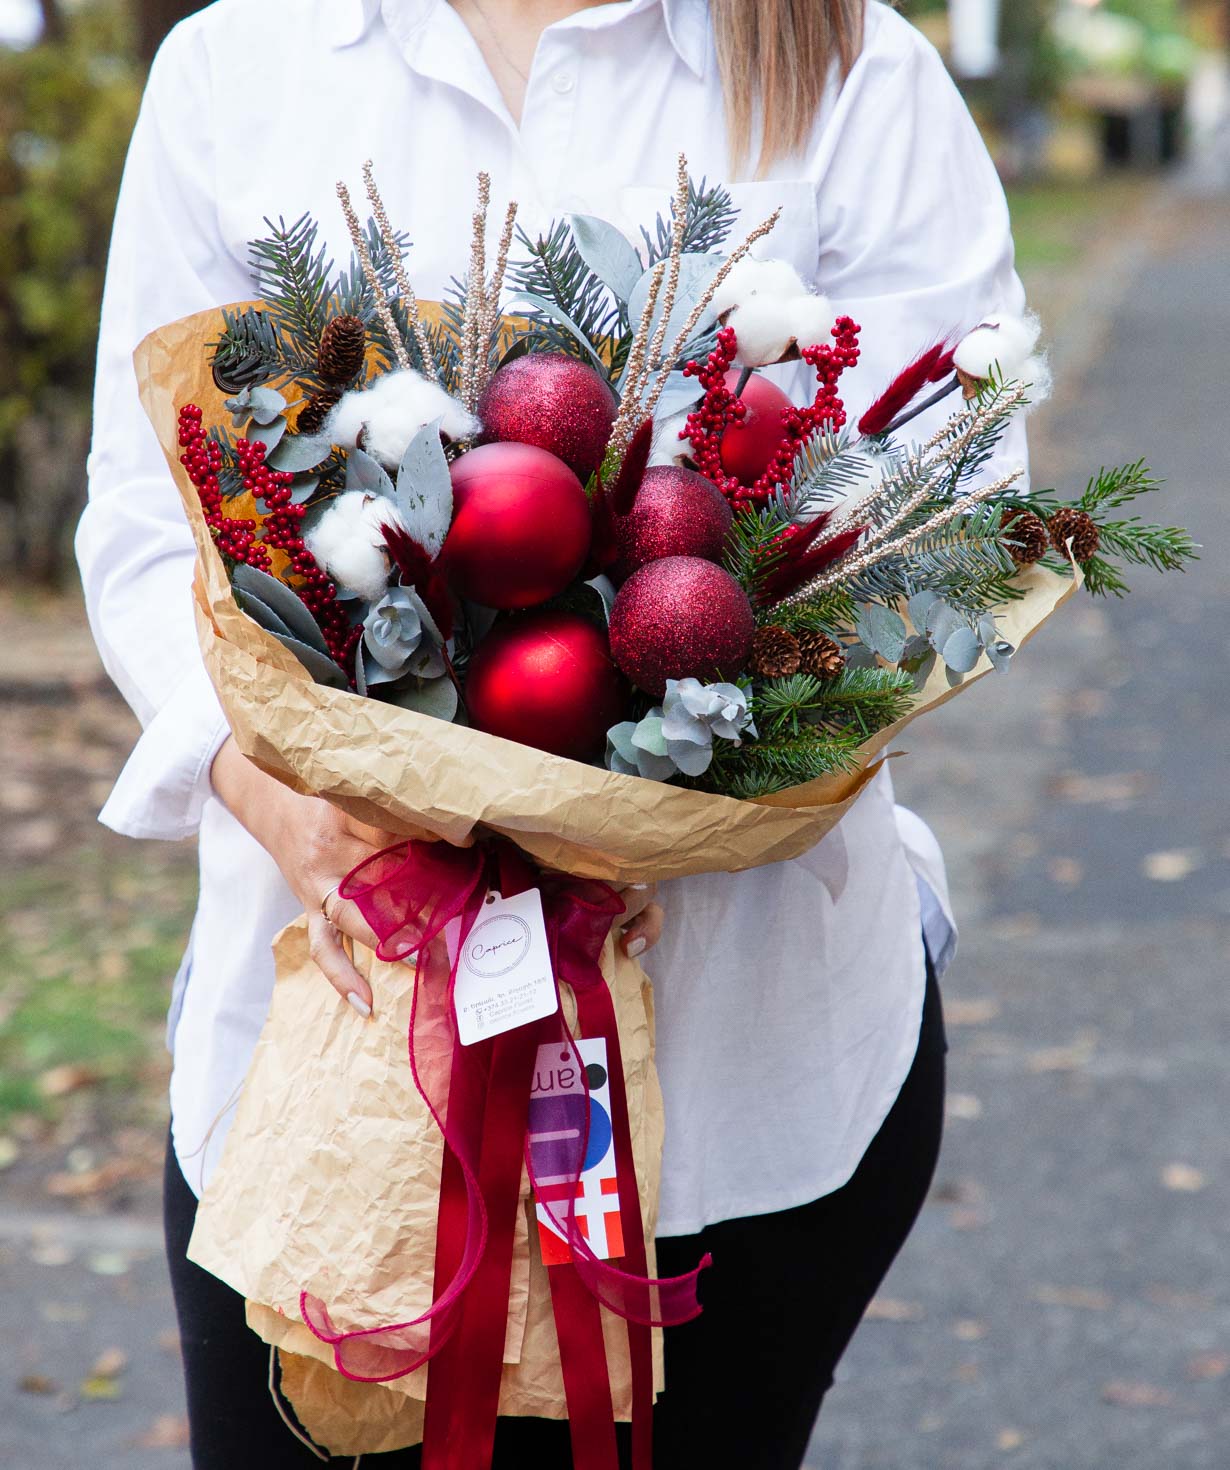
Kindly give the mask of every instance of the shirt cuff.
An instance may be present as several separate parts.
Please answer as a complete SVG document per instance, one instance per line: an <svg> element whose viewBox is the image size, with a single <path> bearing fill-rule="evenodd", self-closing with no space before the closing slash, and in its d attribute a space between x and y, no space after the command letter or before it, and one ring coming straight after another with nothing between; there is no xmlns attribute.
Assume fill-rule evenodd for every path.
<svg viewBox="0 0 1230 1470"><path fill-rule="evenodd" d="M181 681L144 730L116 782L98 820L121 835L144 839L179 840L197 833L205 803L212 794L210 771L213 759L230 733L226 718L204 665L199 663Z"/></svg>
<svg viewBox="0 0 1230 1470"><path fill-rule="evenodd" d="M895 808L897 829L918 885L924 935L937 977L941 978L956 955L958 932L951 908L946 869L940 847L933 833L917 814L898 804Z"/></svg>

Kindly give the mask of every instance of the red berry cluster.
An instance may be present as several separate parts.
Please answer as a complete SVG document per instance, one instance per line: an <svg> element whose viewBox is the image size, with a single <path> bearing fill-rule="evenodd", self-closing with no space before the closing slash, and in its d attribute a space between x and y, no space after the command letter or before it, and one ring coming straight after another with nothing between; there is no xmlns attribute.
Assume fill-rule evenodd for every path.
<svg viewBox="0 0 1230 1470"><path fill-rule="evenodd" d="M313 615L335 660L350 676L355 648L363 628L352 625L344 607L337 600L337 589L302 541L301 525L306 508L292 503L292 474L273 470L265 463L266 445L258 439L242 439L235 443L235 458L244 489L263 505L267 515L259 525L255 520L239 520L222 516L219 474L223 461L221 445L208 439L201 429L202 413L197 405L188 404L179 413L179 442L186 452L180 457L199 495L206 520L220 550L230 558L272 574L271 549L285 553L289 569L300 581L293 589Z"/></svg>
<svg viewBox="0 0 1230 1470"><path fill-rule="evenodd" d="M222 446L207 437L202 428L202 412L198 406L189 403L181 409L178 418L178 442L184 452L179 458L198 493L205 519L218 550L232 561L250 565L267 572L271 570L270 556L257 538L257 521L249 518L232 518L223 514L219 475L223 463Z"/></svg>
<svg viewBox="0 0 1230 1470"><path fill-rule="evenodd" d="M802 408L792 407L781 412L782 439L759 479L750 487L724 472L721 455L723 437L730 426L745 417L745 405L725 384L737 352L737 337L729 326L718 332L717 345L703 366L691 361L684 368L685 375L696 377L706 393L699 408L688 417L682 436L691 441L692 457L700 471L713 481L738 509L765 503L779 487L788 485L801 444L822 429L840 430L847 421L847 413L836 388L843 373L858 363L860 326L849 317L839 317L832 330L834 345L816 345L802 349L799 356L815 370L819 385L813 404Z"/></svg>

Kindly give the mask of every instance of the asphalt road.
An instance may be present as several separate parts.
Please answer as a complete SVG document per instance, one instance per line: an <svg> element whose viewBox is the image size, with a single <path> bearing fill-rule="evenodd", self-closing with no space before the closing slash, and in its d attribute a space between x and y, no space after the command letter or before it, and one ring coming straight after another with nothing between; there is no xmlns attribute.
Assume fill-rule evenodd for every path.
<svg viewBox="0 0 1230 1470"><path fill-rule="evenodd" d="M1230 613L1230 583L1219 559L1227 540L1225 345L1230 338L1230 198L1224 169L1203 170L1208 192L1168 188L1137 232L1110 249L1079 316L1059 323L1061 395L1038 421L1036 476L1064 486L1081 483L1090 466L1147 455L1169 482L1161 513L1190 527L1209 550L1194 573L1161 581L1143 572L1129 602L1070 606L1028 647L1008 677L985 684L909 731L910 757L897 764L898 791L936 827L947 853L964 933L949 983L951 1122L932 1201L839 1374L808 1462L818 1470L1223 1470L1230 1465L1230 1285L1225 1264L1230 1210L1227 955L1230 938L1230 824L1227 819L1230 657L1219 619ZM186 1470L179 1382L165 1274L153 1222L0 1212L0 1314L8 1346L0 1390L0 1465L18 1470Z"/></svg>

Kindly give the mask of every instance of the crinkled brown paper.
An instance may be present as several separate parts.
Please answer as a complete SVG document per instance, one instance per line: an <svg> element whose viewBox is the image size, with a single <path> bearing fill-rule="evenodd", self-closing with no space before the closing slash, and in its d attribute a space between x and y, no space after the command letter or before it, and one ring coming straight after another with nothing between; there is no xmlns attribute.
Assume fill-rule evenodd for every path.
<svg viewBox="0 0 1230 1470"><path fill-rule="evenodd" d="M834 827L879 769L882 753L906 724L991 671L988 659L954 688L937 667L907 716L866 743L858 772L829 776L750 803L609 772L315 683L291 653L240 611L179 456L177 414L186 402L202 407L206 428L227 419L208 367L208 345L222 333L222 313L210 310L149 335L134 355L142 399L178 484L199 553L194 589L203 655L241 751L285 784L326 798L358 819L391 831L467 845L488 832L506 835L543 866L616 883L753 868L802 855ZM430 1298L441 1143L411 1080L405 1054L411 969L356 955L372 976L378 1011L370 1024L339 1004L306 955L302 921L276 941L278 983L224 1154L200 1208L191 1256L248 1298L250 1324L283 1352L285 1387L306 1429L335 1454L372 1453L420 1441L427 1369L386 1386L352 1384L331 1369L332 1351L308 1333L297 1313L304 1287L326 1300L337 1324L348 1329L408 1320L427 1308ZM549 1295L527 1204L514 1269L500 1412L561 1418L565 1412ZM662 1109L652 1058L652 1003L643 973L608 944L603 964L618 1012L647 1234L652 1238L661 1154ZM1019 647L1072 592L1076 582L1035 567L1018 578L1024 597L1000 610L1001 635ZM605 1311L613 1390L625 1418L629 1404L626 1338Z"/></svg>

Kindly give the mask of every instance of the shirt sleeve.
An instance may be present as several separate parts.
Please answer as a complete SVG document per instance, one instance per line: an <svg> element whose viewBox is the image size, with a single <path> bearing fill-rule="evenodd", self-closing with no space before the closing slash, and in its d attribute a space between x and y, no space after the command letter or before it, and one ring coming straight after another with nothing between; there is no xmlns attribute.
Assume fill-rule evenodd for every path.
<svg viewBox="0 0 1230 1470"><path fill-rule="evenodd" d="M992 313L1024 311L1025 291L1016 273L1008 207L996 170L969 111L937 52L911 24L882 6L869 6L867 44L822 127L812 165L817 188L820 245L817 269L819 284L839 312L849 314L862 326L860 363L841 383L853 423L907 363L937 341L970 331ZM1018 415L982 473L991 480L1028 461L1024 423ZM960 405L954 396L918 418L905 433L925 442Z"/></svg>
<svg viewBox="0 0 1230 1470"><path fill-rule="evenodd" d="M191 534L161 448L139 402L132 353L144 336L162 324L246 294L245 272L221 239L215 202L209 62L198 26L191 20L173 30L154 62L128 155L117 207L104 292L94 399L94 430L89 465L89 501L77 531L76 548L90 622L105 668L143 725L143 732L101 815L101 821L126 835L175 839L195 832L209 789L209 766L229 731L200 657L191 602L191 581L195 555Z"/></svg>

